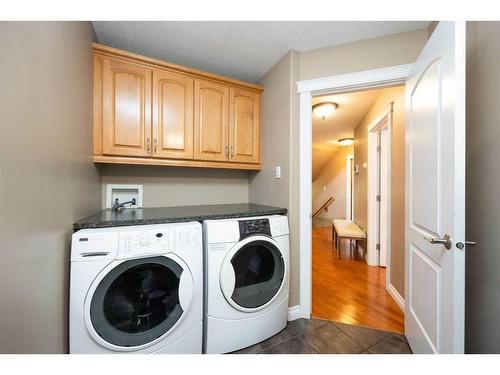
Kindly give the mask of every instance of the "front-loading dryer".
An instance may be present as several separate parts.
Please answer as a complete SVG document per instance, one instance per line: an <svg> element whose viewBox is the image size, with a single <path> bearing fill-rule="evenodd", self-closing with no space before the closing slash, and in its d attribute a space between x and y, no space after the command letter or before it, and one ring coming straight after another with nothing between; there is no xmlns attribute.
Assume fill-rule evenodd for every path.
<svg viewBox="0 0 500 375"><path fill-rule="evenodd" d="M120 227L97 229L84 229L73 234L72 241L70 289L70 353L202 353L202 322L203 300L202 228L199 222Z"/></svg>
<svg viewBox="0 0 500 375"><path fill-rule="evenodd" d="M205 311L204 353L225 353L238 350L260 342L276 334L286 327L288 312L289 282L289 230L286 216L275 215L269 216L219 220L208 220L203 223L205 262Z"/></svg>

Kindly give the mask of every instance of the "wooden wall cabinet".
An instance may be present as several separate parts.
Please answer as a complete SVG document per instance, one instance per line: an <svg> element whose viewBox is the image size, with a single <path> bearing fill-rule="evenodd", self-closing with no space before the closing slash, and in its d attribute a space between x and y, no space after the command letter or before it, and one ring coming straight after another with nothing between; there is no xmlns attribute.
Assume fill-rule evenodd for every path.
<svg viewBox="0 0 500 375"><path fill-rule="evenodd" d="M153 70L153 157L165 158L193 159L193 79L185 76L158 69Z"/></svg>
<svg viewBox="0 0 500 375"><path fill-rule="evenodd" d="M103 154L123 156L149 156L147 145L151 137L151 69L135 64L103 58L103 81L102 85L103 99L103 130L102 134L103 146Z"/></svg>
<svg viewBox="0 0 500 375"><path fill-rule="evenodd" d="M199 160L220 161L228 161L228 146L229 88L225 85L208 81L196 80L195 83L195 153L195 158Z"/></svg>
<svg viewBox="0 0 500 375"><path fill-rule="evenodd" d="M239 88L230 88L230 112L229 147L230 159L232 162L247 163L259 163L260 159L260 95L252 91Z"/></svg>
<svg viewBox="0 0 500 375"><path fill-rule="evenodd" d="M164 62L93 43L94 53L94 162L101 163L137 164L259 170L261 166L260 159L261 142L260 121L260 99L262 90L260 86Z"/></svg>

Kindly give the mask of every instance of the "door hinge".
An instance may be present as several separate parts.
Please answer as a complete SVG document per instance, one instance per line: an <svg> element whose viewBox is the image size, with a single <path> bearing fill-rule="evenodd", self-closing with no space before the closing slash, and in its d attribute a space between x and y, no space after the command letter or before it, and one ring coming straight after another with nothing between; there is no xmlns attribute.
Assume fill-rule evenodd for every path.
<svg viewBox="0 0 500 375"><path fill-rule="evenodd" d="M380 244L376 244L376 250L380 250Z"/></svg>
<svg viewBox="0 0 500 375"><path fill-rule="evenodd" d="M376 201L380 202L381 200L381 196L379 195L376 196Z"/></svg>

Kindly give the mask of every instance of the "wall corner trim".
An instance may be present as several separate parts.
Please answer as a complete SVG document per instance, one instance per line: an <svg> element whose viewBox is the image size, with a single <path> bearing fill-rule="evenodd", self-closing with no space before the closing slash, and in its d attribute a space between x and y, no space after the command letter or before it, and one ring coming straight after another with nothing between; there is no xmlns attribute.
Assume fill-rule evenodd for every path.
<svg viewBox="0 0 500 375"><path fill-rule="evenodd" d="M405 310L405 301L404 299L399 293L393 285L394 284L389 284L388 288L387 286L387 291L391 296L398 306L404 313ZM289 318L290 316L290 311L289 313Z"/></svg>
<svg viewBox="0 0 500 375"><path fill-rule="evenodd" d="M288 308L288 321L291 321L299 319L303 317L301 313L301 310L300 305L296 305Z"/></svg>

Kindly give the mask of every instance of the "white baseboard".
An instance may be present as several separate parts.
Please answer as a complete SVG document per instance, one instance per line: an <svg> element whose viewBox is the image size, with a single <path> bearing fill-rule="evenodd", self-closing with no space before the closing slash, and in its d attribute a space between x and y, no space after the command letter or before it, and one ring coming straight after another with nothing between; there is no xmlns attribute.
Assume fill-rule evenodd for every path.
<svg viewBox="0 0 500 375"><path fill-rule="evenodd" d="M387 288L388 293L389 293L396 303L400 309L404 312L405 310L405 302L404 298L403 298L392 284L390 284Z"/></svg>
<svg viewBox="0 0 500 375"><path fill-rule="evenodd" d="M300 305L296 305L288 308L288 321L292 321L297 319L302 318L301 313Z"/></svg>

